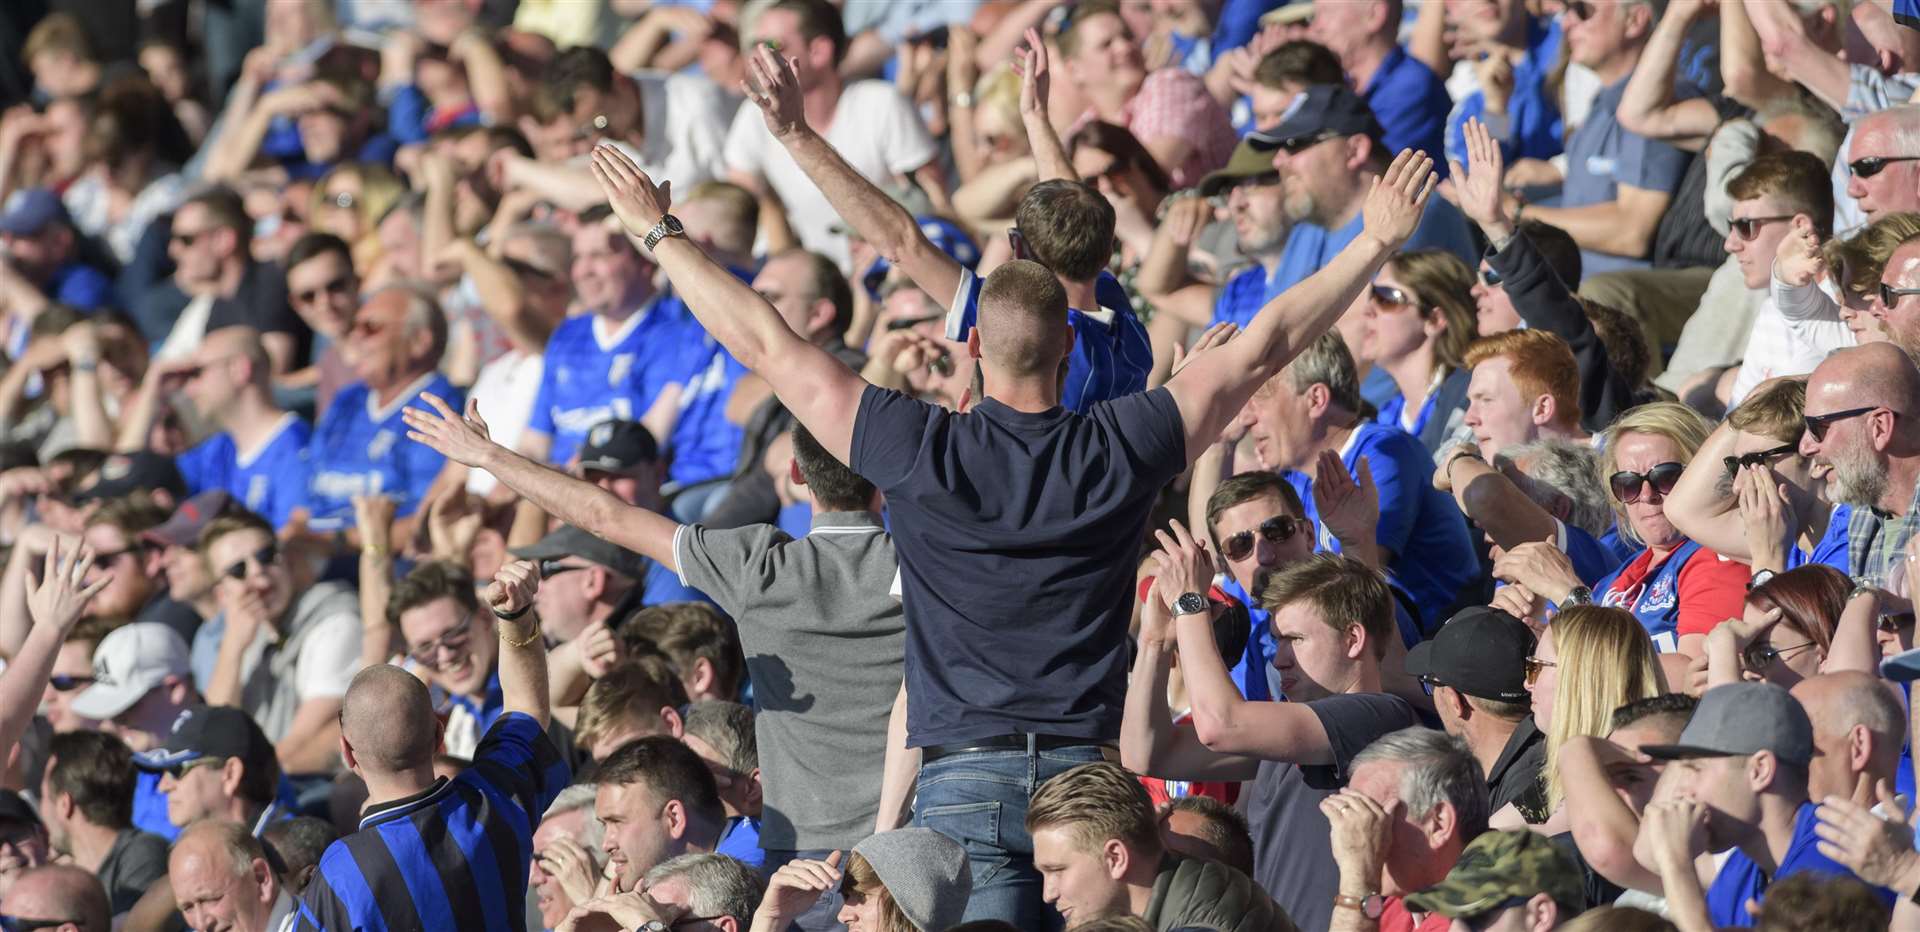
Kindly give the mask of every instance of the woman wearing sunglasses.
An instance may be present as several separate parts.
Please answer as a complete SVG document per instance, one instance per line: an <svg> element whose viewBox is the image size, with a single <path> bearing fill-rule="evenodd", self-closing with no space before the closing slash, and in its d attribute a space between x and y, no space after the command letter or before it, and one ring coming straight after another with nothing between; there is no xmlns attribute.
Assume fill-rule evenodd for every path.
<svg viewBox="0 0 1920 932"><path fill-rule="evenodd" d="M1817 563L1778 575L1757 586L1748 595L1742 616L1713 629L1706 642L1706 688L1744 680L1771 682L1789 689L1804 679L1826 671L1834 645L1836 629L1847 603L1852 584L1843 572ZM1873 642L1862 632L1863 645Z"/></svg>
<svg viewBox="0 0 1920 932"><path fill-rule="evenodd" d="M1646 631L1628 611L1583 604L1563 609L1541 633L1533 655L1526 660L1525 678L1535 724L1547 734L1548 759L1542 773L1548 796L1548 826L1562 825L1552 831L1564 830L1564 787L1559 777L1559 753L1569 740L1578 737L1604 737L1610 730L1612 712L1624 704L1667 692L1666 681Z"/></svg>
<svg viewBox="0 0 1920 932"><path fill-rule="evenodd" d="M1442 250L1428 249L1401 253L1381 269L1365 299L1365 328L1359 353L1391 376L1398 392L1379 408L1378 422L1398 426L1419 439L1429 454L1436 453L1464 418L1470 374L1462 359L1475 334L1475 311L1470 293L1474 280L1473 272L1457 257Z"/></svg>

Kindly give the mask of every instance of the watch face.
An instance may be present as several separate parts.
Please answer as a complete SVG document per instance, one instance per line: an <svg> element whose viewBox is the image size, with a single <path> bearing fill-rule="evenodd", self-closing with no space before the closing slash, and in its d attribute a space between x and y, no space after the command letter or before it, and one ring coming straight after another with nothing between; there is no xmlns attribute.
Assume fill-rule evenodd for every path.
<svg viewBox="0 0 1920 932"><path fill-rule="evenodd" d="M1383 915L1388 899L1382 894L1373 894L1363 900L1361 908L1362 915L1369 919L1378 919Z"/></svg>
<svg viewBox="0 0 1920 932"><path fill-rule="evenodd" d="M1194 614L1206 611L1208 602L1204 596L1194 593L1184 593L1176 601L1176 609L1179 614Z"/></svg>

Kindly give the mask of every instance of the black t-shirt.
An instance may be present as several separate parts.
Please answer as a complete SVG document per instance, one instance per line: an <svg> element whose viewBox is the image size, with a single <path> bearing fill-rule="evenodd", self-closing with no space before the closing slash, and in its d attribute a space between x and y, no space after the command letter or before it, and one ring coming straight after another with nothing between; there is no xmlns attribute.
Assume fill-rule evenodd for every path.
<svg viewBox="0 0 1920 932"><path fill-rule="evenodd" d="M1491 810L1497 812L1511 802L1529 823L1544 821L1547 816L1545 783L1541 779L1546 757L1545 735L1537 728L1531 715L1521 721L1489 771L1488 781Z"/></svg>
<svg viewBox="0 0 1920 932"><path fill-rule="evenodd" d="M1329 823L1318 805L1346 784L1352 759L1379 737L1420 723L1412 706L1398 696L1376 693L1335 695L1304 704L1317 715L1328 737L1334 764L1304 767L1275 761L1262 761L1256 779L1248 784L1244 797L1255 853L1254 878L1302 929L1326 929L1331 921L1332 901L1338 891L1339 873L1331 852Z"/></svg>
<svg viewBox="0 0 1920 932"><path fill-rule="evenodd" d="M209 333L226 326L245 325L262 332L287 334L295 340L293 360L306 360L311 354L312 331L290 306L284 273L275 263L253 262L248 265L233 296L216 299L209 311L206 329Z"/></svg>
<svg viewBox="0 0 1920 932"><path fill-rule="evenodd" d="M1029 733L1108 741L1117 739L1124 704L1130 595L1150 510L1159 491L1186 466L1183 423L1171 395L1165 389L1099 402L1082 415L1060 407L1024 414L989 398L964 415L890 391L869 387L861 398L848 465L885 492L900 564L907 626L906 677L910 695L909 745L926 746L1012 733Z"/></svg>

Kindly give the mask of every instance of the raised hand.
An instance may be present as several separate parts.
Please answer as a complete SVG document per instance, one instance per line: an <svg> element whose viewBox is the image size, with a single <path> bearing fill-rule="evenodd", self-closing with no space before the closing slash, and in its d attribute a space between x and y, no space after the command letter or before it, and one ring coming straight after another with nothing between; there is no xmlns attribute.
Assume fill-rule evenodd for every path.
<svg viewBox="0 0 1920 932"><path fill-rule="evenodd" d="M1774 264L1774 273L1782 281L1791 286L1808 286L1825 278L1828 268L1825 257L1821 250L1818 236L1809 217L1798 213L1792 220L1790 230L1777 247Z"/></svg>
<svg viewBox="0 0 1920 932"><path fill-rule="evenodd" d="M1332 852L1344 882L1376 885L1389 852L1394 832L1393 823L1404 811L1404 803L1396 799L1389 810L1361 792L1348 788L1324 799L1319 806L1330 822Z"/></svg>
<svg viewBox="0 0 1920 932"><path fill-rule="evenodd" d="M1172 200L1162 221L1168 229L1168 234L1174 243L1183 247L1190 247L1204 228L1215 219L1215 207L1206 197L1186 197Z"/></svg>
<svg viewBox="0 0 1920 932"><path fill-rule="evenodd" d="M1758 565L1784 568L1790 530L1787 518L1788 504L1784 485L1777 482L1770 469L1763 465L1755 464L1742 468L1735 478L1734 489L1752 560Z"/></svg>
<svg viewBox="0 0 1920 932"><path fill-rule="evenodd" d="M1196 340L1190 350L1185 348L1177 341L1173 347L1173 358L1170 376L1177 375L1187 366L1208 351L1225 344L1235 337L1239 332L1238 326L1231 322L1220 322L1210 327Z"/></svg>
<svg viewBox="0 0 1920 932"><path fill-rule="evenodd" d="M1338 453L1323 449L1316 462L1312 493L1320 519L1342 544L1350 542L1371 542L1376 535L1379 519L1378 491L1371 475L1370 463L1364 456L1359 459L1356 474L1349 473Z"/></svg>
<svg viewBox="0 0 1920 932"><path fill-rule="evenodd" d="M1511 58L1501 52L1496 51L1491 53L1483 53L1474 66L1476 77L1483 92L1487 113L1504 114L1514 88L1514 64Z"/></svg>
<svg viewBox="0 0 1920 932"><path fill-rule="evenodd" d="M805 912L827 891L838 887L841 879L840 863L841 853L837 850L830 853L826 860L794 860L783 866L770 877L756 916L788 920Z"/></svg>
<svg viewBox="0 0 1920 932"><path fill-rule="evenodd" d="M540 569L537 561L519 560L503 565L483 592L483 600L498 615L514 615L532 605L540 582Z"/></svg>
<svg viewBox="0 0 1920 932"><path fill-rule="evenodd" d="M1011 63L1013 69L1022 79L1020 99L1020 109L1023 115L1046 116L1050 89L1050 78L1047 48L1037 29L1029 28L1025 35L1026 44Z"/></svg>
<svg viewBox="0 0 1920 932"><path fill-rule="evenodd" d="M408 438L427 445L449 458L466 466L483 468L484 458L503 448L491 441L486 422L480 417L477 400L469 399L465 415L457 415L445 401L429 391L420 397L435 410L427 411L410 405L403 410L403 418L408 428Z"/></svg>
<svg viewBox="0 0 1920 932"><path fill-rule="evenodd" d="M1166 607L1172 611L1179 596L1191 592L1205 594L1211 589L1216 571L1213 554L1176 519L1170 523L1169 530L1154 532L1162 548L1152 555L1158 569L1155 588Z"/></svg>
<svg viewBox="0 0 1920 932"><path fill-rule="evenodd" d="M602 620L590 625L580 633L581 645L581 661L584 672L591 678L597 680L606 676L609 670L625 658L625 645Z"/></svg>
<svg viewBox="0 0 1920 932"><path fill-rule="evenodd" d="M30 617L36 627L47 626L63 633L70 630L84 613L89 602L97 593L112 581L113 573L105 572L89 586L83 582L94 564L94 551L89 547L63 543L57 535L48 547L44 562L41 582L28 596L27 606Z"/></svg>
<svg viewBox="0 0 1920 932"><path fill-rule="evenodd" d="M390 496L380 495L355 495L351 501L362 544L362 552L375 554L390 553L392 549L391 530L398 502Z"/></svg>
<svg viewBox="0 0 1920 932"><path fill-rule="evenodd" d="M1484 125L1476 119L1469 119L1462 129L1468 157L1468 167L1463 171L1458 162L1452 162L1452 180L1458 205L1465 214L1496 240L1511 230L1511 220L1506 211L1506 200L1509 196L1503 186L1505 170L1504 157L1498 145Z"/></svg>
<svg viewBox="0 0 1920 932"><path fill-rule="evenodd" d="M1363 233L1390 251L1399 249L1414 232L1437 183L1432 161L1423 151L1403 150L1382 176L1375 178L1363 207L1364 226Z"/></svg>
<svg viewBox="0 0 1920 932"><path fill-rule="evenodd" d="M596 887L598 880L592 856L578 842L568 837L561 837L548 844L539 857L542 869L556 880L570 901L577 905L589 902L596 898Z"/></svg>
<svg viewBox="0 0 1920 932"><path fill-rule="evenodd" d="M1911 895L1920 883L1920 853L1914 850L1914 830L1901 820L1879 816L1860 802L1828 795L1815 811L1818 821L1815 828L1819 853L1847 867L1867 883L1891 888L1903 895ZM1879 797L1889 812L1900 812L1890 789L1882 781L1877 787Z"/></svg>
<svg viewBox="0 0 1920 932"><path fill-rule="evenodd" d="M671 181L657 185L618 148L608 145L599 145L593 150L591 167L594 175L608 199L608 204L630 234L644 237L671 208Z"/></svg>
<svg viewBox="0 0 1920 932"><path fill-rule="evenodd" d="M1704 849L1707 811L1703 804L1693 800L1677 798L1653 801L1646 807L1640 831L1650 836L1651 852L1663 870L1691 869L1692 859Z"/></svg>
<svg viewBox="0 0 1920 932"><path fill-rule="evenodd" d="M748 78L740 84L745 96L761 110L767 129L775 138L781 139L807 127L796 59L781 56L764 44L747 57Z"/></svg>
<svg viewBox="0 0 1920 932"><path fill-rule="evenodd" d="M464 483L456 483L428 503L426 515L430 549L437 557L465 565L469 564L473 545L477 539L485 517L483 508L468 496Z"/></svg>

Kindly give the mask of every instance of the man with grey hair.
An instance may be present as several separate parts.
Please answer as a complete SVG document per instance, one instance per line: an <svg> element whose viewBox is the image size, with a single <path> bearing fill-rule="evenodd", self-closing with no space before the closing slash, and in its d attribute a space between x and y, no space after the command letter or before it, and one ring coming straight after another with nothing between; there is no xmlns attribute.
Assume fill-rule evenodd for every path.
<svg viewBox="0 0 1920 932"><path fill-rule="evenodd" d="M548 809L532 839L534 855L530 866L529 913L538 915L538 928L556 929L574 907L590 900L604 865L603 839L606 828L594 811L597 784L577 783L561 791ZM536 927L530 914L528 928Z"/></svg>
<svg viewBox="0 0 1920 932"><path fill-rule="evenodd" d="M1920 211L1920 163L1912 159L1920 153L1920 105L1902 104L1873 112L1855 121L1846 150L1848 178L1844 192L1854 200L1869 222L1894 213Z"/></svg>
<svg viewBox="0 0 1920 932"><path fill-rule="evenodd" d="M738 859L717 853L688 853L670 859L654 867L645 875L645 889L652 900L665 910L677 911L680 917L671 925L675 928L692 927L694 923L703 922L719 932L745 932L764 893L764 884L757 871Z"/></svg>
<svg viewBox="0 0 1920 932"><path fill-rule="evenodd" d="M1871 784L1895 785L1907 731L1907 714L1887 681L1863 671L1843 671L1809 677L1790 687L1790 695L1802 704L1811 722L1816 753L1809 764L1808 787L1810 800L1852 796L1863 776Z"/></svg>
<svg viewBox="0 0 1920 932"><path fill-rule="evenodd" d="M1402 897L1442 881L1469 842L1486 830L1489 817L1488 791L1482 770L1466 740L1429 729L1414 726L1382 736L1355 757L1347 788L1320 803L1331 824L1333 853L1341 874L1331 930L1354 932L1385 926L1410 927L1414 924Z"/></svg>
<svg viewBox="0 0 1920 932"><path fill-rule="evenodd" d="M1360 417L1361 403L1356 363L1337 332L1321 334L1279 373L1256 390L1242 412L1262 467L1284 470L1306 507L1308 521L1318 529L1320 549L1339 550L1334 534L1321 520L1313 491L1316 481L1372 482L1378 492L1379 519L1375 536L1384 567L1421 607L1420 626L1428 630L1450 614L1479 571L1468 530L1457 505L1431 484L1433 464L1419 441L1400 429ZM1336 461L1349 476L1327 473Z"/></svg>
<svg viewBox="0 0 1920 932"><path fill-rule="evenodd" d="M1504 449L1488 464L1477 445L1463 442L1446 453L1434 475L1435 486L1450 492L1468 520L1484 532L1496 562L1506 552L1530 552L1549 547L1565 554L1583 583L1592 584L1612 571L1621 561L1598 541L1613 526L1605 489L1600 485L1598 456L1589 445L1555 438L1541 438Z"/></svg>
<svg viewBox="0 0 1920 932"><path fill-rule="evenodd" d="M191 928L230 930L234 932L277 932L290 915L294 904L269 862L266 850L244 825L237 822L205 820L189 826L176 841L169 859L169 878L178 908Z"/></svg>
<svg viewBox="0 0 1920 932"><path fill-rule="evenodd" d="M740 703L713 700L694 703L685 713L683 742L703 760L713 774L728 820L716 852L740 859L756 869L764 868L765 854L759 843L763 798L753 711Z"/></svg>
<svg viewBox="0 0 1920 932"><path fill-rule="evenodd" d="M1849 571L1852 577L1884 582L1920 525L1920 372L1909 355L1891 344L1872 343L1831 353L1809 376L1804 414L1805 428L1798 451L1829 471L1827 497L1836 503L1854 505L1847 529ZM1912 304L1916 298L1902 295L1897 303ZM1890 261L1888 270L1891 274L1899 267ZM1914 251L1912 243L1901 250Z"/></svg>
<svg viewBox="0 0 1920 932"><path fill-rule="evenodd" d="M350 366L358 380L342 389L316 425L310 446L313 473L309 489L310 529L325 532L342 530L353 522L353 496L380 494L396 498L398 518L412 517L446 459L431 447L409 439L400 413L427 391L441 398L460 398L460 391L437 369L448 341L448 322L434 300L421 284L392 285L373 294L357 311L345 342Z"/></svg>

